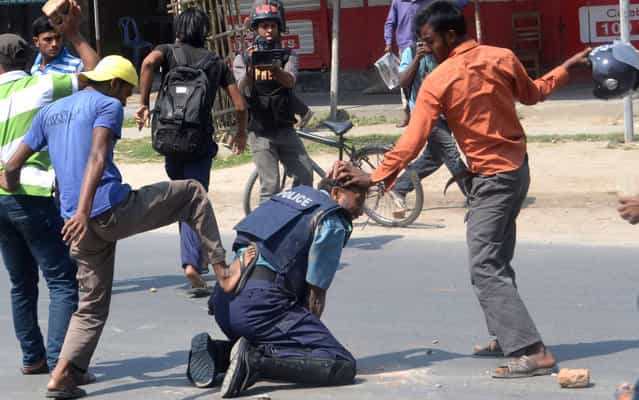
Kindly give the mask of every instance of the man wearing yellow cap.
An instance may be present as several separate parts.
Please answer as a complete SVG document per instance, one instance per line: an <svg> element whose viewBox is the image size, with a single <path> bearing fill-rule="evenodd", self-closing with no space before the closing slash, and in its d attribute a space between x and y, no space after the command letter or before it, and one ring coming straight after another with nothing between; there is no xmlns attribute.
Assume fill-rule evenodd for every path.
<svg viewBox="0 0 639 400"><path fill-rule="evenodd" d="M19 167L32 154L47 145L60 187L61 214L65 220L62 234L78 264L78 282L81 288L78 310L73 314L56 369L52 372L48 387L47 398L76 398L86 395L73 378L77 371L87 371L91 359L106 321L109 309L112 288L116 241L121 239L179 221L189 224L200 237L202 244L202 255L214 268L222 285L229 275L214 213L206 193L201 184L193 180L182 180L159 183L134 190L124 182L113 160L114 145L120 137L123 120L123 107L139 79L132 63L120 56L107 56L93 70L82 74L88 81L86 89L43 108L34 119L32 126L13 157L6 165L5 173L0 175L0 186L9 190L16 189L19 179Z"/></svg>

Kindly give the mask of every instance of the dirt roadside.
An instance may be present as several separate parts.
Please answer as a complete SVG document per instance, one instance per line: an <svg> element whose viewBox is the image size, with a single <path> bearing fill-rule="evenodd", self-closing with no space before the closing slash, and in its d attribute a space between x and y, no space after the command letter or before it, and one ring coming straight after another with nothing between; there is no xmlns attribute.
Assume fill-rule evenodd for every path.
<svg viewBox="0 0 639 400"><path fill-rule="evenodd" d="M526 205L518 220L518 240L549 243L574 242L590 245L639 246L639 226L632 226L619 218L616 212L617 191L624 182L624 176L634 177L639 188L639 149L608 148L607 143L597 142L572 142L568 143L536 143L529 146L532 181ZM383 228L371 222L364 227L361 220L354 235L361 236L394 235L416 237L431 240L465 240L463 197L457 190L451 190L445 198L441 193L449 173L442 168L437 173L423 181L426 196L425 209L416 223L410 228ZM245 183L253 167L251 163L237 167L212 171L210 195L221 230L228 232L242 217L242 195ZM119 164L125 181L136 187L166 179L163 164ZM335 158L332 154L313 156L324 167L330 166ZM176 227L166 227L164 231L175 232Z"/></svg>

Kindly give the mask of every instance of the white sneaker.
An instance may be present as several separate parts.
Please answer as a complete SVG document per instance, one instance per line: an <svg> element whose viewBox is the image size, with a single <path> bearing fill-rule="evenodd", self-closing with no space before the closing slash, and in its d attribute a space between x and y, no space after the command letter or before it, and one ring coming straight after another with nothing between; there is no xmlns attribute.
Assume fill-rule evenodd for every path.
<svg viewBox="0 0 639 400"><path fill-rule="evenodd" d="M389 194L393 200L396 208L397 210L395 211L406 211L407 207L405 195L404 195L393 190L389 190Z"/></svg>

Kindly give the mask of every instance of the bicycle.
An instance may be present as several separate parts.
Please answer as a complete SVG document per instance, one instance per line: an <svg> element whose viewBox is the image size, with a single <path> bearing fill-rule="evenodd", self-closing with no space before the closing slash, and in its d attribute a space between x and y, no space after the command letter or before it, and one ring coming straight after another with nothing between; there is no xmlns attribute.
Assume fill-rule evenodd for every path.
<svg viewBox="0 0 639 400"><path fill-rule="evenodd" d="M396 202L381 183L374 186L368 192L365 204L365 213L374 221L381 225L391 227L404 227L414 222L422 211L424 198L423 189L416 173L408 169L415 190L408 195L406 201L406 208L405 212L398 211ZM371 172L381 163L384 154L391 148L381 144L368 144L358 149L343 136L353 127L352 121L325 121L320 124L329 129L337 136L337 140L296 129L296 134L302 138L317 143L338 149L339 155L339 161L343 159L345 153L353 164L366 172ZM243 199L243 206L246 216L259 205L259 179L257 170L254 170L250 176L244 190ZM286 184L292 182L284 169L280 165L280 191L288 188ZM321 178L325 177L326 173L315 161L311 159L313 171Z"/></svg>

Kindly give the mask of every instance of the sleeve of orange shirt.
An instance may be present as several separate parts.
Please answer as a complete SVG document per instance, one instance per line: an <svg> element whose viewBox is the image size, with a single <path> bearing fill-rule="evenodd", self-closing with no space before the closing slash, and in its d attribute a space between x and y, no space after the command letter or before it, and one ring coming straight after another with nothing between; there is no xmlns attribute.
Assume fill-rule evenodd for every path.
<svg viewBox="0 0 639 400"><path fill-rule="evenodd" d="M440 101L427 89L429 84L422 84L408 126L391 151L386 153L382 162L371 174L371 178L373 182L378 182L383 181L388 188L392 187L398 175L422 150L432 129L435 125L442 111L442 107Z"/></svg>
<svg viewBox="0 0 639 400"><path fill-rule="evenodd" d="M560 66L552 70L537 80L532 80L529 76L525 68L516 56L511 53L512 71L514 82L515 96L522 104L529 105L533 105L543 100L557 88L567 83L569 79L569 74L565 67Z"/></svg>

